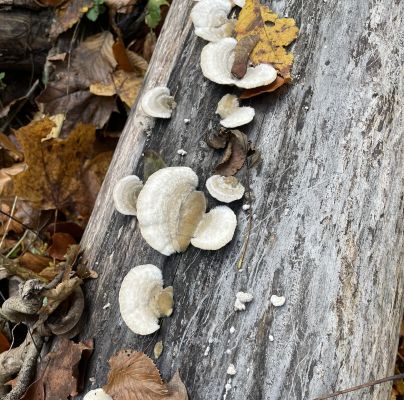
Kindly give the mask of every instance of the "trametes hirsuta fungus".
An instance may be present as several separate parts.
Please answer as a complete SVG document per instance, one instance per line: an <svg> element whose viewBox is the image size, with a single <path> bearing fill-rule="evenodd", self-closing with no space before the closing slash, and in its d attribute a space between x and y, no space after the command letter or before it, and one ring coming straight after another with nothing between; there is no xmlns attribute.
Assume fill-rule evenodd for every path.
<svg viewBox="0 0 404 400"><path fill-rule="evenodd" d="M83 400L113 400L112 397L107 394L102 388L98 388L90 391L83 397Z"/></svg>
<svg viewBox="0 0 404 400"><path fill-rule="evenodd" d="M144 113L145 113L149 116L157 118L171 118L172 110L176 107L176 103L170 93L169 89L166 87L156 87L146 92L142 97L141 102L141 107Z"/></svg>
<svg viewBox="0 0 404 400"><path fill-rule="evenodd" d="M141 233L143 237L150 246L164 255L170 255L176 252L182 252L186 250L190 243L199 248L209 250L217 250L230 242L233 236L237 222L234 212L226 206L219 207L206 214L206 202L205 195L201 192L196 190L198 183L198 178L194 171L187 167L167 167L159 170L150 176L139 194L137 204L137 216ZM206 242L206 235L210 235L210 244ZM210 218L215 214L215 219Z"/></svg>
<svg viewBox="0 0 404 400"><path fill-rule="evenodd" d="M255 112L254 108L250 107L239 107L239 100L236 95L226 94L219 102L216 110L216 114L219 114L222 119L220 122L221 125L226 128L235 128L246 124L252 121L253 117L254 119Z"/></svg>
<svg viewBox="0 0 404 400"><path fill-rule="evenodd" d="M243 185L242 186L235 176L231 176L227 177L219 175L212 175L206 182L206 187L211 196L220 201L225 203L229 203L240 199L243 197L245 189Z"/></svg>
<svg viewBox="0 0 404 400"><path fill-rule="evenodd" d="M143 187L143 182L135 175L129 175L119 180L116 184L113 191L113 199L115 207L120 214L136 216L136 208L137 198L139 193Z"/></svg>
<svg viewBox="0 0 404 400"><path fill-rule="evenodd" d="M233 38L225 38L216 42L207 44L202 50L201 55L201 67L203 75L210 80L216 83L224 85L235 85L241 88L249 89L267 85L275 81L277 74L276 70L269 64L259 64L254 67L248 67L243 78L239 79L235 78L231 72L235 57L235 49L237 44L237 40Z"/></svg>
<svg viewBox="0 0 404 400"><path fill-rule="evenodd" d="M171 316L173 309L173 287L169 287L163 288L163 282L161 270L157 267L150 264L136 266L131 269L123 279L119 293L119 305L122 318L131 331L140 335L147 335L152 333L159 329L158 318Z"/></svg>
<svg viewBox="0 0 404 400"><path fill-rule="evenodd" d="M228 15L233 5L231 1L227 0L200 0L194 7L191 12L191 19L195 27L195 34L200 37L210 42L216 42L224 38L232 36L235 24L235 20L228 19Z"/></svg>

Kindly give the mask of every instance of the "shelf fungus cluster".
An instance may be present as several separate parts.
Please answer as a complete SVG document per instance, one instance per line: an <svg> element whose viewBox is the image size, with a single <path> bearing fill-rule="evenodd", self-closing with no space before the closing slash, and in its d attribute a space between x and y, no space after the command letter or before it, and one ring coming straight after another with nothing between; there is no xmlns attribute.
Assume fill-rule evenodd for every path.
<svg viewBox="0 0 404 400"><path fill-rule="evenodd" d="M141 107L144 113L151 117L160 118L166 119L171 118L172 110L176 107L176 103L170 93L169 88L160 86L152 89L146 92L143 96L141 100Z"/></svg>
<svg viewBox="0 0 404 400"><path fill-rule="evenodd" d="M255 110L251 107L239 107L239 100L236 95L226 94L219 102L216 110L216 114L219 114L222 119L220 122L221 125L226 128L235 128L246 124L252 121L255 115Z"/></svg>
<svg viewBox="0 0 404 400"><path fill-rule="evenodd" d="M194 171L187 167L166 167L157 171L150 176L144 185L140 188L140 180L135 184L130 184L126 182L135 182L134 178L127 177L118 182L114 190L114 201L118 211L124 210L127 215L128 211L132 211L131 215L136 215L139 223L140 232L147 243L154 249L167 256L179 252L185 251L190 244L196 247L206 250L217 250L224 246L232 240L237 223L236 217L233 211L226 206L219 206L206 213L206 199L204 193L196 190L198 183L198 178ZM234 196L240 198L240 190L244 191L244 188L229 182L226 194L226 184L221 190L225 193L220 197L227 199L226 202L230 202L231 190L235 192Z"/></svg>
<svg viewBox="0 0 404 400"><path fill-rule="evenodd" d="M173 309L173 288L170 286L163 289L163 282L161 270L157 267L150 264L136 266L132 268L124 278L119 293L119 305L122 318L131 331L140 335L147 335L152 333L159 329L159 318L171 316Z"/></svg>
<svg viewBox="0 0 404 400"><path fill-rule="evenodd" d="M231 1L227 0L200 0L193 8L190 16L195 28L195 34L207 41L212 42L216 42L224 38L232 36L235 24L235 20L227 18L233 5Z"/></svg>
<svg viewBox="0 0 404 400"><path fill-rule="evenodd" d="M219 175L212 175L206 182L206 187L211 196L220 201L225 203L229 203L240 199L243 197L245 189L241 184L236 177L232 176L227 177Z"/></svg>

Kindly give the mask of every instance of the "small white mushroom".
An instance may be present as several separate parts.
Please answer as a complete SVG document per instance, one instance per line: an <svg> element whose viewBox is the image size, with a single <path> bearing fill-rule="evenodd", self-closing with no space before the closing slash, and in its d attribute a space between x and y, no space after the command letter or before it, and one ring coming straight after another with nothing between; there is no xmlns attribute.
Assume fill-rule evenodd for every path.
<svg viewBox="0 0 404 400"><path fill-rule="evenodd" d="M196 247L205 250L216 250L221 248L231 241L233 237L237 223L237 218L233 211L228 206L219 206L214 208L204 215L201 221L195 231L194 236L191 240L191 244Z"/></svg>
<svg viewBox="0 0 404 400"><path fill-rule="evenodd" d="M102 388L98 388L90 391L84 396L83 400L113 400L112 397L107 394Z"/></svg>
<svg viewBox="0 0 404 400"><path fill-rule="evenodd" d="M150 264L136 266L131 269L124 278L119 293L119 305L122 318L128 327L135 333L141 335L147 335L152 333L159 329L158 318L166 316L170 316L173 310L173 291L172 287L167 287L163 289L163 282L161 270L155 266Z"/></svg>
<svg viewBox="0 0 404 400"><path fill-rule="evenodd" d="M270 84L276 79L277 73L275 69L270 64L260 64L254 67L248 67L245 76L241 79L234 78L231 71L235 56L235 48L237 44L237 40L233 38L225 38L216 42L207 44L202 50L201 55L201 68L204 76L215 83L226 85L235 85L241 88L254 88Z"/></svg>
<svg viewBox="0 0 404 400"><path fill-rule="evenodd" d="M113 190L113 199L115 207L117 211L125 215L136 215L136 208L137 198L139 193L143 187L142 181L135 175L129 175L119 180L116 184Z"/></svg>
<svg viewBox="0 0 404 400"><path fill-rule="evenodd" d="M155 87L144 94L141 100L141 107L144 112L148 115L152 117L159 118L170 118L172 111L176 106L174 99L170 94L169 88L165 87Z"/></svg>
<svg viewBox="0 0 404 400"><path fill-rule="evenodd" d="M271 303L276 307L279 307L284 305L286 300L284 296L282 296L272 295L270 299Z"/></svg>
<svg viewBox="0 0 404 400"><path fill-rule="evenodd" d="M234 5L239 6L237 7L243 8L245 4L245 0L233 0Z"/></svg>
<svg viewBox="0 0 404 400"><path fill-rule="evenodd" d="M170 255L176 252L182 252L186 250L194 233L206 210L206 200L204 194L196 190L198 183L198 176L189 167L167 167L157 171L149 177L138 197L137 206L137 216L141 233L146 242L156 250L165 255Z"/></svg>
<svg viewBox="0 0 404 400"><path fill-rule="evenodd" d="M240 107L238 98L235 95L227 94L219 101L216 111L216 114L219 114L222 119L220 122L221 125L227 128L235 128L246 124L252 121L253 117L254 119L255 112L254 108L250 107Z"/></svg>
<svg viewBox="0 0 404 400"><path fill-rule="evenodd" d="M202 0L197 3L193 8L190 15L192 21L195 27L207 28L212 27L220 27L228 21L227 17L232 7L232 2L228 0Z"/></svg>
<svg viewBox="0 0 404 400"><path fill-rule="evenodd" d="M220 201L225 203L229 203L240 199L243 197L245 189L234 176L226 177L219 175L212 175L206 182L206 187L211 196Z"/></svg>
<svg viewBox="0 0 404 400"><path fill-rule="evenodd" d="M234 365L235 364L230 364L228 367L226 373L227 371L227 374L232 376L236 374L237 371Z"/></svg>
<svg viewBox="0 0 404 400"><path fill-rule="evenodd" d="M253 299L253 295L249 293L245 292L238 292L236 295L236 299L234 305L234 309L237 311L244 311L246 307L245 308L245 303L248 303L252 301Z"/></svg>
<svg viewBox="0 0 404 400"><path fill-rule="evenodd" d="M234 31L235 25L235 20L227 20L229 21L218 27L195 27L195 34L205 40L211 42L217 42L224 38L231 37Z"/></svg>

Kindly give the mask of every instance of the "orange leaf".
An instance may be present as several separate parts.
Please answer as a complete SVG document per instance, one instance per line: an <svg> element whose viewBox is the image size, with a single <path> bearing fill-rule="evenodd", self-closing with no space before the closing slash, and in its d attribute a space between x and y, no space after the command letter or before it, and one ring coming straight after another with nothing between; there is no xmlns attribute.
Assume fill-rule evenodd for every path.
<svg viewBox="0 0 404 400"><path fill-rule="evenodd" d="M282 86L286 83L288 83L292 80L287 78L286 79L278 75L275 81L268 85L263 86L252 89L248 89L244 90L240 96L240 99L246 99L254 97L264 93L268 93L273 92Z"/></svg>
<svg viewBox="0 0 404 400"><path fill-rule="evenodd" d="M70 245L76 244L76 240L69 234L60 232L61 233L55 233L52 237L52 245L49 247L48 252L49 256L58 260L64 260L67 251Z"/></svg>
<svg viewBox="0 0 404 400"><path fill-rule="evenodd" d="M1 332L0 333L0 353L1 353L8 350L10 347L10 343L6 336Z"/></svg>

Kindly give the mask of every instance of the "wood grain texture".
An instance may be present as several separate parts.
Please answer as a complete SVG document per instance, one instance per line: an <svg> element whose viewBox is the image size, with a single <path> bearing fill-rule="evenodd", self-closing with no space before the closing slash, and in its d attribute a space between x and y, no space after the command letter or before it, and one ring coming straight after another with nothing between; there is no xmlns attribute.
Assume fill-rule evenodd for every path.
<svg viewBox="0 0 404 400"><path fill-rule="evenodd" d="M226 400L265 399L312 399L322 394L392 374L403 306L403 122L401 109L403 97L403 2L385 0L348 2L278 1L271 5L276 11L296 18L302 31L293 51L296 56L293 85L244 103L256 107L256 118L245 130L252 142L262 151L263 161L251 176L254 221L243 271L237 272L235 265L240 255L247 225L241 202L232 204L239 222L235 238L226 248L216 252L206 252L190 247L185 254L165 257L152 250L141 238L135 219L120 215L112 209L111 190L117 179L133 172L142 176L142 153L145 148L159 149L169 165L188 165L198 173L201 189L221 155L204 145L204 134L218 128L218 116L214 114L218 100L226 93L237 91L207 81L200 72L199 57L204 42L193 34L188 17L192 0L174 0L150 67L144 87L167 84L175 95L178 105L170 121L155 121L145 118L136 106L124 131L83 240L86 259L101 275L87 286L88 322L81 337L95 337L95 350L87 377L95 377L95 387L105 384L109 357L120 348L133 348L151 353L155 342L163 339L164 351L157 363L165 379L169 379L178 367L192 400L224 399L228 364L233 363L238 368ZM176 306L172 317L163 320L160 331L149 337L140 337L131 333L120 318L117 297L122 278L132 266L151 262L162 268L166 284L174 286ZM389 399L390 384L382 385L349 395L340 399ZM256 296L245 312L233 312L235 292L245 289ZM272 294L285 295L286 306L274 309L269 302ZM175 153L181 147L189 153L184 159ZM184 124L184 118L191 118L190 125ZM108 303L112 305L105 310L101 307ZM216 203L209 197L210 207Z"/></svg>

